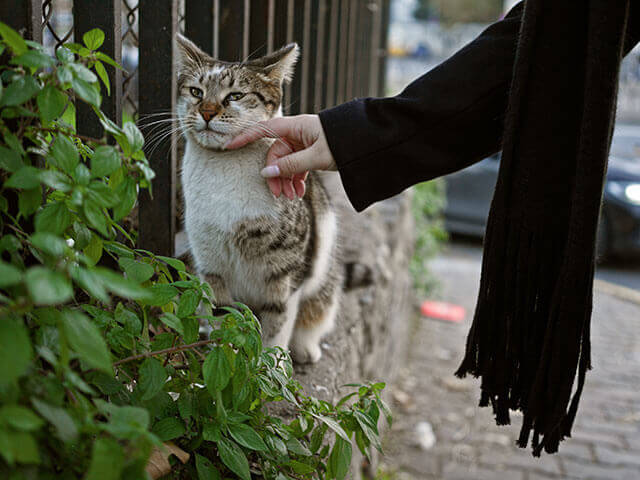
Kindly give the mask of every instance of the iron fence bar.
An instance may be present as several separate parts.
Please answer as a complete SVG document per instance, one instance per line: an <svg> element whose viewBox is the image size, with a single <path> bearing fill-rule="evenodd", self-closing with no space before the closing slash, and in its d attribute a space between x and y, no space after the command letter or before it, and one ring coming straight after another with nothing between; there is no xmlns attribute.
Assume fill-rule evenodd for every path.
<svg viewBox="0 0 640 480"><path fill-rule="evenodd" d="M275 16L276 0L268 0L268 14L267 25L268 23L267 32L267 53L272 53L275 49L274 41L275 37Z"/></svg>
<svg viewBox="0 0 640 480"><path fill-rule="evenodd" d="M336 91L336 77L338 57L337 47L339 38L338 20L339 16L340 0L329 0L330 5L329 10L330 21L328 39L328 43L326 56L325 75L326 88L325 93L325 98L323 107L327 108L335 105L336 101L335 97Z"/></svg>
<svg viewBox="0 0 640 480"><path fill-rule="evenodd" d="M354 96L361 97L367 96L369 85L369 78L368 74L372 58L373 49L371 44L372 12L371 6L374 2L368 1L359 2L357 44L358 51L356 52L357 64L357 81Z"/></svg>
<svg viewBox="0 0 640 480"><path fill-rule="evenodd" d="M251 0L244 0L244 5L242 29L242 58L238 60L243 60L248 59L251 52L249 49L250 43L250 28L251 4Z"/></svg>
<svg viewBox="0 0 640 480"><path fill-rule="evenodd" d="M358 0L351 0L349 3L348 28L348 45L347 64L348 72L346 84L346 100L351 100L355 97L354 86L356 70L356 47L357 31L358 9Z"/></svg>
<svg viewBox="0 0 640 480"><path fill-rule="evenodd" d="M98 28L104 32L105 38L100 50L115 60L118 64L122 63L122 8L121 0L102 0L98 2L85 1L74 1L73 11L74 23L74 35L77 43L82 43L83 35L94 28ZM122 123L122 71L105 64L110 87L110 95L102 95L101 110L111 119L119 125ZM76 121L78 132L100 139L103 135L103 128L90 106L79 101L76 105Z"/></svg>
<svg viewBox="0 0 640 480"><path fill-rule="evenodd" d="M250 14L249 23L249 42L248 53L244 58L258 58L267 54L268 48L269 13L269 0L252 0L249 13Z"/></svg>
<svg viewBox="0 0 640 480"><path fill-rule="evenodd" d="M375 0L372 4L374 7L370 42L372 51L368 74L369 82L368 96L379 96L379 82L378 73L380 66L380 60L381 54L380 50L382 31L382 0Z"/></svg>
<svg viewBox="0 0 640 480"><path fill-rule="evenodd" d="M38 43L42 43L42 32L43 28L42 19L42 0L2 0L0 3L0 20L24 36Z"/></svg>
<svg viewBox="0 0 640 480"><path fill-rule="evenodd" d="M173 72L174 40L177 27L177 2L173 0L139 0L139 59L139 111L142 116L148 114L173 111L176 90ZM148 153L149 162L156 174L153 184L153 199L146 193L142 193L139 198L139 235L138 242L140 247L162 255L173 255L176 223L175 206L176 174L176 140L174 135L171 139L154 146Z"/></svg>
<svg viewBox="0 0 640 480"><path fill-rule="evenodd" d="M304 112L303 107L303 87L305 78L305 72L306 64L305 59L308 55L306 50L305 35L305 21L306 3L310 0L291 0L289 5L288 36L290 35L291 41L296 41L300 47L301 55L290 89L289 109L289 113L294 115ZM304 1L304 8L300 6Z"/></svg>
<svg viewBox="0 0 640 480"><path fill-rule="evenodd" d="M321 111L325 84L323 80L325 60L326 29L327 9L326 0L312 0L311 24L310 26L312 57L310 66L309 107L313 112Z"/></svg>
<svg viewBox="0 0 640 480"><path fill-rule="evenodd" d="M239 0L218 0L219 4L219 14L216 32L217 36L218 50L218 58L227 61L236 61L243 58L244 20L246 3Z"/></svg>
<svg viewBox="0 0 640 480"><path fill-rule="evenodd" d="M274 26L273 37L273 50L277 49L293 41L288 37L289 13L289 0L273 0L273 6L274 10L273 17ZM289 110L289 105L291 94L290 87L287 83L284 87L284 93L282 101L282 108L283 114L288 114Z"/></svg>
<svg viewBox="0 0 640 480"><path fill-rule="evenodd" d="M213 54L214 48L214 6L212 0L185 0L185 32L186 36L207 53Z"/></svg>
<svg viewBox="0 0 640 480"><path fill-rule="evenodd" d="M386 76L386 67L388 55L388 37L390 18L390 4L391 0L381 0L381 33L379 43L377 44L378 50L378 54L377 91L375 94L378 96L385 96Z"/></svg>
<svg viewBox="0 0 640 480"><path fill-rule="evenodd" d="M337 90L336 103L339 104L345 102L346 98L346 86L348 71L347 72L348 52L349 28L349 24L348 20L349 16L349 7L351 0L341 0L340 18L339 22L340 26L340 34L338 66L337 83Z"/></svg>

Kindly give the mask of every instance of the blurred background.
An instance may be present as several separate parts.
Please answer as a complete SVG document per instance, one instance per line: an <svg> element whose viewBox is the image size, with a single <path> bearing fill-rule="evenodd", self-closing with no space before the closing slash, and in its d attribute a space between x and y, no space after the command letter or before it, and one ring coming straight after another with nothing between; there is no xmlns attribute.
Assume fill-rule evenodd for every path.
<svg viewBox="0 0 640 480"><path fill-rule="evenodd" d="M478 409L478 382L473 379L459 380L452 376L464 352L464 340L471 323L480 276L483 234L500 162L499 154L455 174L414 187L413 203L417 229L416 253L412 265L418 299L408 362L393 393L397 419L386 443L387 451L380 479L504 479L529 480L552 479L640 479L640 327L640 132L640 48L636 48L623 62L620 78L618 115L605 186L598 239L598 257L592 326L592 359L594 368L588 377L572 438L561 444L560 453L534 460L529 451L516 448L514 444L521 418L513 411L511 427L496 427L489 409ZM399 93L407 84L440 63L478 35L489 24L501 18L516 1L490 0L392 0L387 65L387 94ZM548 151L548 164L563 161Z"/></svg>

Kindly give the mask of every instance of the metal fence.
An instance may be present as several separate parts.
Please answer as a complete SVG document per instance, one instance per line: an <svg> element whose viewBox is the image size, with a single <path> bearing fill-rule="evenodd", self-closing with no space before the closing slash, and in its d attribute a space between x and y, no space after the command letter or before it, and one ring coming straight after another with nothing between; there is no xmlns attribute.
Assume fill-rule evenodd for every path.
<svg viewBox="0 0 640 480"><path fill-rule="evenodd" d="M103 99L102 109L109 117L120 122L125 110L135 119L144 115L173 110L176 92L173 71L175 32L183 32L206 51L221 60L234 61L262 56L293 40L301 46L302 55L293 82L286 87L283 105L286 114L318 111L356 97L381 95L383 91L389 5L389 0L0 0L0 19L37 42L45 42L53 50L65 42L82 38L83 33L93 28L100 28L107 34L102 50L120 63L124 62L126 72L109 68L112 95ZM149 160L157 175L153 187L153 199L145 193L140 196L138 213L139 247L167 255L173 254L176 229L176 138L149 153ZM99 138L102 134L101 127L87 107L78 104L77 117L78 131Z"/></svg>

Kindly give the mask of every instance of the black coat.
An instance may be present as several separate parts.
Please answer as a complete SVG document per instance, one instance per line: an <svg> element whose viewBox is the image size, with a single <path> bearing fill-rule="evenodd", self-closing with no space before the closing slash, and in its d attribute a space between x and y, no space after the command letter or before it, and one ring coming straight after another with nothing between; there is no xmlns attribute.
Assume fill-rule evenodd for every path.
<svg viewBox="0 0 640 480"><path fill-rule="evenodd" d="M569 436L590 362L590 320L597 220L615 115L617 83L621 59L640 39L640 19L638 3L632 0L526 0L446 62L409 85L400 95L391 98L355 100L319 114L347 194L358 211L413 184L461 169L501 149L503 153L498 180L487 225L480 290L474 320L467 341L466 355L457 373L482 377L480 405L492 405L498 424L510 423L509 410L521 410L524 416L518 444L524 448L531 441L534 455L556 452L560 441Z"/></svg>
<svg viewBox="0 0 640 480"><path fill-rule="evenodd" d="M501 149L505 115L512 78L523 9L522 1L510 11L504 19L490 26L477 38L449 59L413 82L401 93L395 97L358 99L321 112L320 118L344 186L351 202L358 212L375 202L392 196L415 184L457 171L477 162ZM629 51L640 39L640 15L633 15L625 50Z"/></svg>

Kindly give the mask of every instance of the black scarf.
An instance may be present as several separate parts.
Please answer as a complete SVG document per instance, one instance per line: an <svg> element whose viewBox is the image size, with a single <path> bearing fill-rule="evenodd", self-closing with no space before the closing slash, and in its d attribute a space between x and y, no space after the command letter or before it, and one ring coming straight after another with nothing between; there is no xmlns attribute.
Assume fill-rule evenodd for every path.
<svg viewBox="0 0 640 480"><path fill-rule="evenodd" d="M527 0L525 10L505 127L501 168L487 228L480 292L474 321L468 337L466 355L457 373L460 377L468 373L482 377L481 406L492 405L498 424L509 424L509 409L522 410L524 417L518 445L526 448L532 431L533 454L539 456L542 449L549 453L557 452L560 441L569 436L590 361L589 323L591 315L595 241L603 184L614 121L619 67L625 48L625 34L630 17L631 0L585 0L579 1Z"/></svg>

